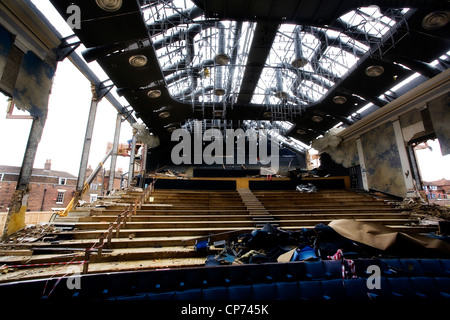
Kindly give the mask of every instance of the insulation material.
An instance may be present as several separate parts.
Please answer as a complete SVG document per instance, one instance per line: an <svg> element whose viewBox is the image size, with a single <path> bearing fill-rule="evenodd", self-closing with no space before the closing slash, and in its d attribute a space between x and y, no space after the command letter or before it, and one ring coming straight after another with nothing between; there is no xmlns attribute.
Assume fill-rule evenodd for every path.
<svg viewBox="0 0 450 320"><path fill-rule="evenodd" d="M357 149L355 141L343 141L342 138L337 134L344 129L342 128L332 128L324 137L316 139L312 143L312 147L317 150L321 153L325 153L329 154L333 161L347 168L355 165L359 163L359 157L358 159Z"/></svg>
<svg viewBox="0 0 450 320"><path fill-rule="evenodd" d="M55 69L44 62L29 50L23 57L22 63L13 92L13 96L17 108L28 111L32 117L46 117L48 101L52 86Z"/></svg>
<svg viewBox="0 0 450 320"><path fill-rule="evenodd" d="M428 103L428 107L434 129L439 142L441 148L441 152L443 156L450 154L450 93L448 93Z"/></svg>
<svg viewBox="0 0 450 320"><path fill-rule="evenodd" d="M388 122L366 133L361 136L361 140L363 151L369 188L395 195L402 197L406 196L406 188L399 154L396 143L394 131L392 123Z"/></svg>
<svg viewBox="0 0 450 320"><path fill-rule="evenodd" d="M433 238L417 234L411 234L396 231L379 223L369 222L363 222L347 219L340 219L329 222L329 226L342 236L344 237L380 250L387 251L394 253L398 252L403 254L412 253L417 254L427 252L431 252L448 256L450 252L450 244L437 238Z"/></svg>
<svg viewBox="0 0 450 320"><path fill-rule="evenodd" d="M138 142L145 143L150 148L155 148L159 146L160 145L160 141L158 136L151 134L150 133L147 128L145 124L134 123L132 126L136 131L136 139Z"/></svg>

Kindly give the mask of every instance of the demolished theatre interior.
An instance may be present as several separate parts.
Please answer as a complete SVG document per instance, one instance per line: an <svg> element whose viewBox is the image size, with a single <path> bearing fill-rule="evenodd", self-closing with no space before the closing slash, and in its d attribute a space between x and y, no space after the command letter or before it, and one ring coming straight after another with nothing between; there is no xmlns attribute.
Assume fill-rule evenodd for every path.
<svg viewBox="0 0 450 320"><path fill-rule="evenodd" d="M417 146L430 140L438 140L443 157L450 153L450 3L446 0L331 0L49 0L55 11L72 29L73 35L63 37L48 14L30 0L0 1L0 54L1 90L33 117L33 128L48 113L41 101L51 91L52 79L59 62L69 58L92 83L95 100L108 99L118 111L119 119L134 126L134 138L130 153L130 179L119 189L109 190L90 203L83 203L52 215L50 221L3 234L0 249L0 301L55 302L60 305L73 302L115 303L132 301L164 306L167 314L216 315L275 315L275 301L290 301L282 306L299 313L309 306L333 305L345 313L350 305L392 304L412 311L450 302L450 276L449 207L428 200L416 156ZM108 78L100 80L92 70L94 65L101 68ZM12 228L12 220L8 212L7 227ZM230 135L240 141L225 140Z"/></svg>

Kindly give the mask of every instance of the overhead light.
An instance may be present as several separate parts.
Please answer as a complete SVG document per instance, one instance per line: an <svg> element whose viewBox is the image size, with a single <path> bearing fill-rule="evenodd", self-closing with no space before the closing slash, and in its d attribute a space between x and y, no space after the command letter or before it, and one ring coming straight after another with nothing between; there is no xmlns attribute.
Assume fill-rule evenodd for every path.
<svg viewBox="0 0 450 320"><path fill-rule="evenodd" d="M214 59L214 60L217 65L225 65L229 63L230 61L230 57L226 54L217 54Z"/></svg>
<svg viewBox="0 0 450 320"><path fill-rule="evenodd" d="M324 120L323 119L321 116L316 115L314 116L313 117L312 115L311 120L318 123Z"/></svg>
<svg viewBox="0 0 450 320"><path fill-rule="evenodd" d="M167 111L164 111L158 114L159 118L165 119L166 118L170 117L171 113Z"/></svg>
<svg viewBox="0 0 450 320"><path fill-rule="evenodd" d="M223 111L221 110L216 110L213 112L215 118L216 117L222 117L223 113Z"/></svg>
<svg viewBox="0 0 450 320"><path fill-rule="evenodd" d="M292 61L291 64L294 68L302 68L307 65L309 61L304 57L299 57L301 58L297 58Z"/></svg>
<svg viewBox="0 0 450 320"><path fill-rule="evenodd" d="M152 90L148 91L147 96L152 99L157 98L161 96L161 91L156 89L154 90Z"/></svg>
<svg viewBox="0 0 450 320"><path fill-rule="evenodd" d="M266 118L271 118L272 116L272 112L271 111L267 111L263 113L263 117Z"/></svg>
<svg viewBox="0 0 450 320"><path fill-rule="evenodd" d="M129 64L134 67L142 67L146 65L148 60L146 56L142 55L134 55L129 58Z"/></svg>
<svg viewBox="0 0 450 320"><path fill-rule="evenodd" d="M119 10L122 6L122 0L96 0L97 5L102 9L109 12L114 12Z"/></svg>
<svg viewBox="0 0 450 320"><path fill-rule="evenodd" d="M225 90L220 88L218 88L214 90L214 94L217 96L223 96L225 94Z"/></svg>
<svg viewBox="0 0 450 320"><path fill-rule="evenodd" d="M450 11L434 11L425 16L422 21L422 26L424 29L431 30L438 29L444 27L450 20Z"/></svg>
<svg viewBox="0 0 450 320"><path fill-rule="evenodd" d="M336 96L333 98L333 102L337 104L345 104L343 103L347 102L347 98L344 96Z"/></svg>
<svg viewBox="0 0 450 320"><path fill-rule="evenodd" d="M302 135L306 134L306 130L302 129L298 129L297 128L296 133Z"/></svg>
<svg viewBox="0 0 450 320"><path fill-rule="evenodd" d="M365 74L370 77L377 77L384 73L384 67L379 65L373 65L368 67L367 67L365 71Z"/></svg>

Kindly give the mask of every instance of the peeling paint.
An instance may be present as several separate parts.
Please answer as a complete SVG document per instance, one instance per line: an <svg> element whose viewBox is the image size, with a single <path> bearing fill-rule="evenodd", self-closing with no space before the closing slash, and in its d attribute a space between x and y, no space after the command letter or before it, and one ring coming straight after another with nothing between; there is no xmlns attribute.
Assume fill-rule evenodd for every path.
<svg viewBox="0 0 450 320"><path fill-rule="evenodd" d="M406 193L406 188L403 175L400 157L398 151L393 128L392 123L388 122L360 136L366 165L366 170L369 188L396 195L403 197Z"/></svg>
<svg viewBox="0 0 450 320"><path fill-rule="evenodd" d="M13 94L17 108L28 111L32 117L46 117L46 110L55 72L55 70L41 60L33 53L29 51L23 58L21 68L16 83Z"/></svg>

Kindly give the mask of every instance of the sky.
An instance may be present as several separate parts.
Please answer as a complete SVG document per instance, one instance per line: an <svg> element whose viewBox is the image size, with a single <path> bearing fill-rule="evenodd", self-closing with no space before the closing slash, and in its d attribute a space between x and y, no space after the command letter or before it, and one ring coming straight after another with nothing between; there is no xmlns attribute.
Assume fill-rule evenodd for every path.
<svg viewBox="0 0 450 320"><path fill-rule="evenodd" d="M79 168L89 112L92 97L90 83L83 74L79 72L70 60L66 59L58 64L48 105L49 111L42 138L38 148L34 164L35 168L43 168L47 159L52 159L52 170L65 171L77 176ZM32 120L24 120L6 119L7 97L0 93L0 165L21 166L27 142ZM114 136L117 111L106 99L102 99L98 105L89 159L89 163L94 169L106 154L107 143L113 141ZM72 35L72 31L47 0L33 0L34 4L43 12L63 36ZM121 126L120 143L125 143L132 138L132 128L126 120ZM118 156L116 169L123 168L123 173L128 172L129 158ZM96 62L88 64L96 73L100 80L106 80L107 77ZM15 108L13 115L27 115L28 113L19 111ZM118 100L126 107L126 100L117 96ZM110 161L105 162L105 168L109 170Z"/></svg>
<svg viewBox="0 0 450 320"><path fill-rule="evenodd" d="M78 175L79 167L92 94L89 82L68 59L58 64L49 101L49 112L41 141L39 145L35 160L34 167L43 168L47 159L52 159L52 169L68 172L76 176ZM7 98L0 93L0 165L21 166L31 124L31 120L22 120L6 119ZM113 141L117 111L107 100L103 99L98 106L89 160L90 164L94 169L103 158L106 152L107 143ZM450 179L450 155L441 157L439 144L429 142L433 152L428 149L416 151L423 181L431 181L443 178ZM63 36L71 35L72 31L47 0L32 0L35 4L55 26ZM120 143L125 143L132 138L132 128L126 120L121 127ZM118 157L116 169L123 168L124 173L128 171L129 157ZM101 80L106 80L107 76L94 61L93 63L88 64L97 74ZM116 97L123 105L127 105L125 99ZM13 114L27 114L15 109ZM105 163L105 168L109 169L110 160Z"/></svg>

